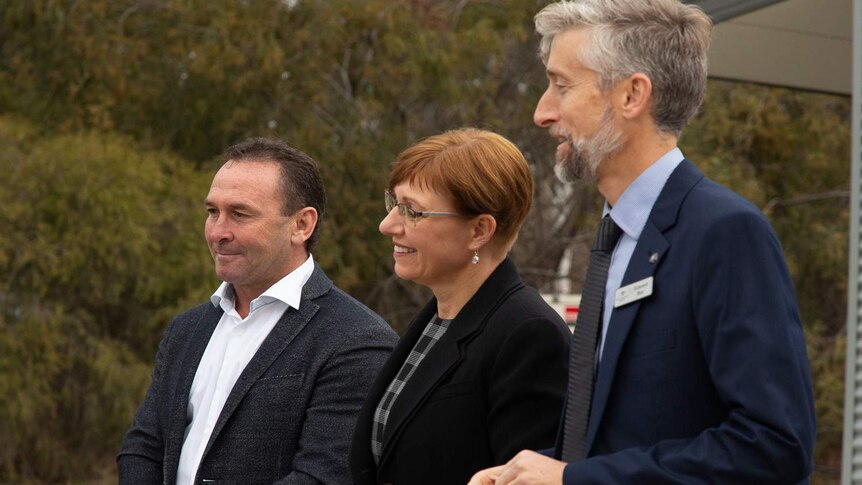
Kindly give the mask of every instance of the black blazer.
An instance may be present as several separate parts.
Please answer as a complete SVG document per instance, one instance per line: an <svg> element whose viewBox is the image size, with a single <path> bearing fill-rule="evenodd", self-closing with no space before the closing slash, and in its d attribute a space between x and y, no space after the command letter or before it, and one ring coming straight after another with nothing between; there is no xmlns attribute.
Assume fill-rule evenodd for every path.
<svg viewBox="0 0 862 485"><path fill-rule="evenodd" d="M371 388L359 416L351 445L350 466L356 484L390 483L415 485L465 483L480 469L506 462L522 449L536 449L553 445L564 398L567 379L567 356L570 333L557 313L547 305L538 293L520 280L515 265L508 259L501 263L454 319L443 337L435 345L414 373L392 407L383 440L383 453L379 467L375 466L370 444L373 415L381 397L436 311L437 303L434 298L421 310L387 361Z"/></svg>

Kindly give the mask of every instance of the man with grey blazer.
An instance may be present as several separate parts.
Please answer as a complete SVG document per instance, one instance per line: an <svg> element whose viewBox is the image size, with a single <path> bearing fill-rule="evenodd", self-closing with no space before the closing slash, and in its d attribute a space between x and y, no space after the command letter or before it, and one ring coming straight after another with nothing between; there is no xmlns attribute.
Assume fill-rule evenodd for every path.
<svg viewBox="0 0 862 485"><path fill-rule="evenodd" d="M326 200L317 166L310 157L280 141L257 138L228 148L225 163L215 176L205 202L208 213L204 232L221 284L209 301L176 317L160 343L149 389L125 437L118 458L120 484L297 484L341 484L350 482L347 459L352 430L368 389L398 338L380 317L333 285L309 253L317 238Z"/></svg>

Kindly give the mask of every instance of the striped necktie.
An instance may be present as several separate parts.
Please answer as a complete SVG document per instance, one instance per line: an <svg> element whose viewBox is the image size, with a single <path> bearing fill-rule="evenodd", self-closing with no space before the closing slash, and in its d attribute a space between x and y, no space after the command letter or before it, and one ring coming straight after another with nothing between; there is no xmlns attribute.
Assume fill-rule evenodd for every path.
<svg viewBox="0 0 862 485"><path fill-rule="evenodd" d="M585 442L594 385L597 342L600 329L602 325L602 312L604 305L605 288L613 250L622 232L610 216L606 215L602 220L591 253L586 279L584 284L578 318L576 323L570 352L569 373L562 452L561 458L567 463L585 458Z"/></svg>

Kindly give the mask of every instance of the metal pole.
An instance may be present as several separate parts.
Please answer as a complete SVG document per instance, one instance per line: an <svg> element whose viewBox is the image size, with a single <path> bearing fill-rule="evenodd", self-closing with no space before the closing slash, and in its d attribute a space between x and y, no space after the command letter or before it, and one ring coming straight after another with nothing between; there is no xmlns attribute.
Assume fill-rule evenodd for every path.
<svg viewBox="0 0 862 485"><path fill-rule="evenodd" d="M844 419L842 469L842 477L841 481L842 485L862 484L862 381L862 355L860 355L860 324L862 324L862 309L860 309L860 280L862 273L860 266L860 246L862 242L860 231L860 208L862 204L860 180L862 169L862 0L854 0L853 10L852 89L851 164L851 208L849 233L847 331Z"/></svg>

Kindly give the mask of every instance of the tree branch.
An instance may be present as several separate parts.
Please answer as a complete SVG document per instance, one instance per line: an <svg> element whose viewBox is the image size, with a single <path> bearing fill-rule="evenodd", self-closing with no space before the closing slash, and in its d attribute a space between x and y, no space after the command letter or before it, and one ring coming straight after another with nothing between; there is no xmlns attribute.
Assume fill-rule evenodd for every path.
<svg viewBox="0 0 862 485"><path fill-rule="evenodd" d="M850 195L850 190L839 190L826 192L802 195L788 199L772 199L762 208L762 212L766 215L770 215L774 210L778 208L804 204L814 202L833 199L849 199Z"/></svg>

